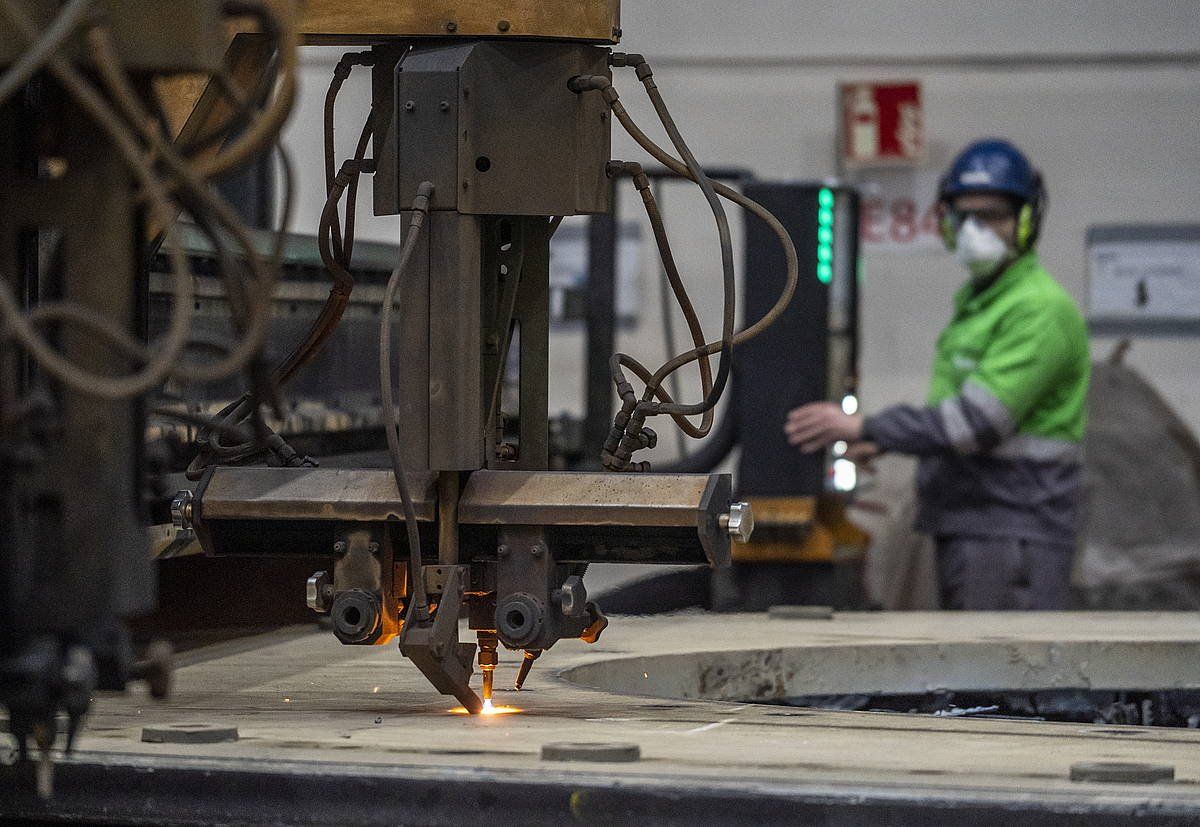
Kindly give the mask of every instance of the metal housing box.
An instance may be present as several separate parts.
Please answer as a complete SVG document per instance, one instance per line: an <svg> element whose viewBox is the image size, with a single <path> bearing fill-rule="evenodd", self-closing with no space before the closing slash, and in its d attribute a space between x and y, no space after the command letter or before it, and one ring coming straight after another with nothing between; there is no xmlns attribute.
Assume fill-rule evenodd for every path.
<svg viewBox="0 0 1200 827"><path fill-rule="evenodd" d="M581 74L609 75L605 48L574 43L485 41L417 46L395 66L391 132L381 143L384 153L398 158L390 179L378 175L375 212L389 215L408 204L423 180L434 182L433 209L479 215L566 215L608 212L610 191L604 167L610 156L610 128L607 106L598 94L576 94L567 88L568 79Z"/></svg>

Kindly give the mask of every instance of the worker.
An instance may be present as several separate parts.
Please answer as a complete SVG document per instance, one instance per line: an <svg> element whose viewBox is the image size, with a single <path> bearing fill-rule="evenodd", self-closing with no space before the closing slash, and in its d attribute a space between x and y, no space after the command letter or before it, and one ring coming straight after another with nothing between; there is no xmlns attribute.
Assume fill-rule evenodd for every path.
<svg viewBox="0 0 1200 827"><path fill-rule="evenodd" d="M1066 609L1083 479L1081 451L1091 361L1085 324L1074 301L1043 268L1035 250L1046 201L1041 175L1018 149L1006 141L990 139L971 144L955 160L939 185L940 228L945 244L969 275L955 296L953 317L937 340L931 385L925 406L900 404L865 418L834 403L816 402L790 411L784 429L790 443L809 453L842 442L850 458L862 460L887 451L919 457L917 530L934 536L943 609Z"/></svg>

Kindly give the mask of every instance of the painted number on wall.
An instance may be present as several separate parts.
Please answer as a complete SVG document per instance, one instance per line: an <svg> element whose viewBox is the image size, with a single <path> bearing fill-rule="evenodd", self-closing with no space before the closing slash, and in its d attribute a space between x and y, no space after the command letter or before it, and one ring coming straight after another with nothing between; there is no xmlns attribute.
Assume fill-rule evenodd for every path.
<svg viewBox="0 0 1200 827"><path fill-rule="evenodd" d="M936 204L920 205L912 198L904 197L891 198L867 197L861 201L860 231L862 240L865 244L878 245L927 245L931 242L939 242L938 222Z"/></svg>

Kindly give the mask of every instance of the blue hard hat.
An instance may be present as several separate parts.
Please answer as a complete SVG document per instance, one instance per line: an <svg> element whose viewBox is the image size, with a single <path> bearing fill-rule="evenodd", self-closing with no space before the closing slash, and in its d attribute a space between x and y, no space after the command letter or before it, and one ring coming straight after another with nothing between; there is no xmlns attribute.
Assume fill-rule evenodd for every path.
<svg viewBox="0 0 1200 827"><path fill-rule="evenodd" d="M971 144L959 154L939 185L939 200L944 201L967 192L990 192L1013 196L1027 203L1036 203L1043 197L1041 176L1022 152L1009 142L1001 139L984 139Z"/></svg>

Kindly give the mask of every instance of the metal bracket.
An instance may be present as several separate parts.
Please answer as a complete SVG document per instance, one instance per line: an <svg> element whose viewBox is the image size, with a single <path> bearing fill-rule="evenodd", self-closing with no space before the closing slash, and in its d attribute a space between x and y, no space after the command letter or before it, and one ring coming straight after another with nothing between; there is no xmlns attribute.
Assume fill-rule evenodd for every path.
<svg viewBox="0 0 1200 827"><path fill-rule="evenodd" d="M474 643L463 643L458 640L458 621L463 602L464 583L468 573L466 566L448 567L441 598L432 620L418 624L407 620L401 630L399 647L402 655L412 661L440 693L455 696L469 713L478 714L482 708L482 701L469 686L476 647Z"/></svg>

